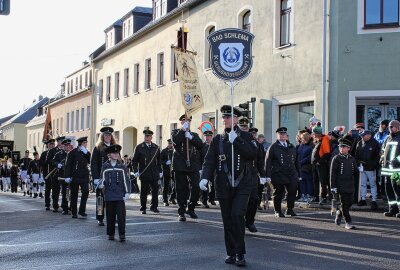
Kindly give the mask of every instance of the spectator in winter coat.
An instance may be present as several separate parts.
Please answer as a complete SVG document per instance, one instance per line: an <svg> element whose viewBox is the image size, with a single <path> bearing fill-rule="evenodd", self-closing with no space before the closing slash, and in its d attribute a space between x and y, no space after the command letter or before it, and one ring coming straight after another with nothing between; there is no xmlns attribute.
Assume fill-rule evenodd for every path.
<svg viewBox="0 0 400 270"><path fill-rule="evenodd" d="M314 194L313 189L313 180L311 160L312 151L314 146L309 133L305 132L300 135L301 142L297 150L297 156L299 164L300 170L300 176L301 180L299 184L300 186L300 191L301 197L299 201L307 202Z"/></svg>
<svg viewBox="0 0 400 270"><path fill-rule="evenodd" d="M380 124L379 131L375 134L374 138L377 142L378 140L379 145L382 146L384 142L389 135L388 124L389 124L389 120L382 120Z"/></svg>

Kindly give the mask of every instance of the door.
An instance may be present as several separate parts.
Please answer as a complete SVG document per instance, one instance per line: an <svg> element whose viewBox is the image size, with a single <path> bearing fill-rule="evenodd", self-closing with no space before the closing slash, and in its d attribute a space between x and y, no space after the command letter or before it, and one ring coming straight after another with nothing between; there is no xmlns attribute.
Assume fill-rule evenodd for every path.
<svg viewBox="0 0 400 270"><path fill-rule="evenodd" d="M380 123L381 121L386 119L390 121L391 120L397 120L399 119L400 111L400 105L368 105L370 106L366 106L366 111L365 116L367 125L367 129L376 132L379 130Z"/></svg>

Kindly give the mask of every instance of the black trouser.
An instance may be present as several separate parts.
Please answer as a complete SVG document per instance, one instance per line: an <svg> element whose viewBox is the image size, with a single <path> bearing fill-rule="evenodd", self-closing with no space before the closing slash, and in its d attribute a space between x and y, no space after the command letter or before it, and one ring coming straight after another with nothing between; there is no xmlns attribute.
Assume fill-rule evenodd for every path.
<svg viewBox="0 0 400 270"><path fill-rule="evenodd" d="M358 170L359 169L356 169L354 177L355 181L354 180L354 185L355 191L353 197L354 195L354 201L358 201L359 186L360 180L360 174Z"/></svg>
<svg viewBox="0 0 400 270"><path fill-rule="evenodd" d="M246 225L250 225L254 224L255 220L256 213L259 200L258 193L258 189L259 185L258 184L254 186L250 194L247 208L246 215ZM258 180L258 175L257 177L257 182Z"/></svg>
<svg viewBox="0 0 400 270"><path fill-rule="evenodd" d="M52 182L51 178L50 177L47 179L45 179L45 195L44 193L45 201L45 207L50 207L51 202L51 198Z"/></svg>
<svg viewBox="0 0 400 270"><path fill-rule="evenodd" d="M0 177L0 188L2 192L4 190L3 183L2 179Z"/></svg>
<svg viewBox="0 0 400 270"><path fill-rule="evenodd" d="M312 165L312 172L313 182L314 198L315 196L318 200L319 199L320 187L319 180L320 182L319 178L318 165Z"/></svg>
<svg viewBox="0 0 400 270"><path fill-rule="evenodd" d="M18 179L11 179L11 192L13 193L17 193L18 181Z"/></svg>
<svg viewBox="0 0 400 270"><path fill-rule="evenodd" d="M339 197L341 202L341 212L344 217L346 222L351 222L351 217L349 211L353 203L353 194L351 193L339 193Z"/></svg>
<svg viewBox="0 0 400 270"><path fill-rule="evenodd" d="M326 198L328 194L330 197L330 190L329 171L329 164L327 164L323 163L318 166L319 179L321 187L321 191L320 196L322 198ZM329 191L329 195L328 193Z"/></svg>
<svg viewBox="0 0 400 270"><path fill-rule="evenodd" d="M228 198L219 199L224 228L224 235L226 251L228 256L233 256L236 254L246 254L245 243L245 216L248 203L249 199L249 195L235 194L234 193Z"/></svg>
<svg viewBox="0 0 400 270"><path fill-rule="evenodd" d="M51 195L53 203L53 209L57 210L59 207L59 202L58 204L60 192L60 183L58 179L58 176L54 176L52 177L51 178L51 187L52 193Z"/></svg>
<svg viewBox="0 0 400 270"><path fill-rule="evenodd" d="M389 176L385 176L385 187L386 195L388 202L389 206L389 210L392 214L396 214L399 212L400 200L400 186L392 182Z"/></svg>
<svg viewBox="0 0 400 270"><path fill-rule="evenodd" d="M260 206L262 201L262 194L264 190L264 188L265 186L260 183L258 183L258 195L257 193L258 197L258 206Z"/></svg>
<svg viewBox="0 0 400 270"><path fill-rule="evenodd" d="M285 189L286 187L287 195L287 209L293 209L295 201L297 188L298 184L297 182L292 182L294 183L282 184L273 183L274 190L273 197L274 208L275 212L281 212L281 205L282 199L284 195Z"/></svg>
<svg viewBox="0 0 400 270"><path fill-rule="evenodd" d="M98 222L103 222L104 218L104 210L105 206L103 190L101 189L96 189L96 220L100 221ZM98 205L98 201L97 199L99 196L103 198L102 202L102 206L100 206ZM99 207L103 207L100 215L98 209Z"/></svg>
<svg viewBox="0 0 400 270"><path fill-rule="evenodd" d="M188 209L188 211L194 211L194 210L199 198L199 190L200 192L199 184L200 176L198 171L192 172L181 172L175 171L176 194L177 193L178 213L180 215L184 215L186 211L186 206ZM189 205L187 202L189 199ZM189 186L190 183L190 188Z"/></svg>
<svg viewBox="0 0 400 270"><path fill-rule="evenodd" d="M78 211L77 206L78 200L79 186L81 190L81 197L79 209L79 214L85 213L86 211L86 203L88 198L89 192L89 179L87 178L72 178L72 180L70 184L71 194L71 201L70 203L72 215L77 215Z"/></svg>
<svg viewBox="0 0 400 270"><path fill-rule="evenodd" d="M173 179L171 176L171 174L166 172L163 176L163 200L164 202L168 202L168 200L172 200L176 198L176 193L175 184Z"/></svg>
<svg viewBox="0 0 400 270"><path fill-rule="evenodd" d="M213 180L208 181L208 189L205 191L201 191L201 200L203 204L207 204L207 200L209 202L214 202L215 200L215 179L211 179Z"/></svg>
<svg viewBox="0 0 400 270"><path fill-rule="evenodd" d="M63 180L60 181L61 189L62 199L61 204L61 208L62 208L64 212L68 212L68 205L67 190L68 184Z"/></svg>
<svg viewBox="0 0 400 270"><path fill-rule="evenodd" d="M107 233L107 235L114 235L115 233L115 225L116 219L118 222L118 231L120 236L125 234L126 218L126 213L125 202L123 201L107 201L106 203L105 201L106 209Z"/></svg>
<svg viewBox="0 0 400 270"><path fill-rule="evenodd" d="M135 177L130 179L132 180L130 181L131 185L131 193L139 193L140 191L137 180L137 178Z"/></svg>
<svg viewBox="0 0 400 270"><path fill-rule="evenodd" d="M146 209L147 199L150 189L151 189L151 194L152 196L150 209L153 209L158 207L158 187L159 189L158 181L151 181L141 180L140 200L141 206L141 210L145 210Z"/></svg>

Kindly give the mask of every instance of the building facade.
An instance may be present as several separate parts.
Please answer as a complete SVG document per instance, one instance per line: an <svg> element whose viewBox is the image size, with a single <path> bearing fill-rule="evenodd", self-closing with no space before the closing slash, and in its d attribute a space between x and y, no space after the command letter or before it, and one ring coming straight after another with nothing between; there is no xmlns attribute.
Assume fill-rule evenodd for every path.
<svg viewBox="0 0 400 270"><path fill-rule="evenodd" d="M154 131L154 142L163 147L170 136L170 131L178 126L178 118L184 112L180 96L179 82L176 77L173 47L178 45L177 34L182 25L182 17L187 30L187 49L196 52L197 69L205 106L193 115L192 130L196 131L202 121L209 120L215 123L220 131L223 124L218 119L218 111L222 104L230 104L230 94L229 87L215 77L210 68L209 60L210 52L206 38L211 32L224 28L241 28L251 32L256 36L253 45L254 62L252 73L236 87L234 104L246 103L252 96L255 100L255 109L252 116L253 125L259 128L260 132L266 134L269 140L273 139L276 127L282 125L289 126L291 139L298 129L308 125L308 119L321 110L320 104L314 101L321 99L322 75L322 24L323 20L322 3L313 1L284 1L278 0L264 1L250 0L246 1L166 0L167 10L163 13L163 1L158 5L153 2L153 8L162 8L156 11L151 22L124 40L107 49L93 60L96 99L94 119L97 131L104 125L112 125L123 148L124 154L131 154L135 145L143 140L142 129L149 128Z"/></svg>

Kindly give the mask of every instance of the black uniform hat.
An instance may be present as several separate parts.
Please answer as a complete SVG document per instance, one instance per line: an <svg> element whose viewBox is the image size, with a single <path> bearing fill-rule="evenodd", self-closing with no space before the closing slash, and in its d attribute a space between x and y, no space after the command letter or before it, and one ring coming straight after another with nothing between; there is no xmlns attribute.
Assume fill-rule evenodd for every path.
<svg viewBox="0 0 400 270"><path fill-rule="evenodd" d="M112 134L114 131L115 130L111 127L104 127L100 129L100 132L104 134Z"/></svg>
<svg viewBox="0 0 400 270"><path fill-rule="evenodd" d="M279 127L276 131L276 133L287 133L287 128L285 127Z"/></svg>
<svg viewBox="0 0 400 270"><path fill-rule="evenodd" d="M335 130L331 131L330 132L329 130L328 135L335 137L336 139L339 138L340 138L340 134L339 131Z"/></svg>
<svg viewBox="0 0 400 270"><path fill-rule="evenodd" d="M46 145L50 144L54 144L55 142L55 140L53 139L51 139L45 142Z"/></svg>
<svg viewBox="0 0 400 270"><path fill-rule="evenodd" d="M77 139L78 144L79 143L86 142L88 141L87 138L88 138L86 135L85 137L81 137Z"/></svg>
<svg viewBox="0 0 400 270"><path fill-rule="evenodd" d="M64 139L61 144L64 145L72 144L70 143L72 142L71 139Z"/></svg>
<svg viewBox="0 0 400 270"><path fill-rule="evenodd" d="M173 143L171 139L168 139L167 142L169 143Z"/></svg>
<svg viewBox="0 0 400 270"><path fill-rule="evenodd" d="M360 136L371 135L372 135L372 132L368 130L364 130L364 131L360 133Z"/></svg>
<svg viewBox="0 0 400 270"><path fill-rule="evenodd" d="M211 136L214 134L212 133L214 132L207 130L203 132L203 135L206 136Z"/></svg>
<svg viewBox="0 0 400 270"><path fill-rule="evenodd" d="M26 150L25 153L29 153L29 150Z"/></svg>
<svg viewBox="0 0 400 270"><path fill-rule="evenodd" d="M106 148L105 151L107 154L114 153L119 153L121 151L122 147L120 145L116 144L114 145L112 145Z"/></svg>
<svg viewBox="0 0 400 270"><path fill-rule="evenodd" d="M33 156L39 155L38 152L33 152Z"/></svg>
<svg viewBox="0 0 400 270"><path fill-rule="evenodd" d="M239 118L238 124L241 126L245 125L243 126L245 126L249 124L249 122L248 118L244 117L240 119Z"/></svg>
<svg viewBox="0 0 400 270"><path fill-rule="evenodd" d="M254 127L252 128L251 129L250 127L249 132L253 132L257 133L258 131L258 129Z"/></svg>
<svg viewBox="0 0 400 270"><path fill-rule="evenodd" d="M61 141L62 142L65 138L65 136L58 136L56 139L57 142Z"/></svg>
<svg viewBox="0 0 400 270"><path fill-rule="evenodd" d="M230 105L223 105L220 110L222 114L222 116L232 116L232 109ZM238 117L242 116L242 114L235 106L233 109L233 114Z"/></svg>
<svg viewBox="0 0 400 270"><path fill-rule="evenodd" d="M154 132L148 129L147 129L143 131L143 134L146 136L155 134L154 133Z"/></svg>
<svg viewBox="0 0 400 270"><path fill-rule="evenodd" d="M186 115L184 114L179 117L179 121L183 121L187 119L186 118ZM189 120L191 121L192 120L192 116L190 116L190 118L186 120Z"/></svg>
<svg viewBox="0 0 400 270"><path fill-rule="evenodd" d="M347 147L351 148L352 144L352 142L350 140L346 139L342 138L344 139L339 139L339 146L342 147Z"/></svg>

